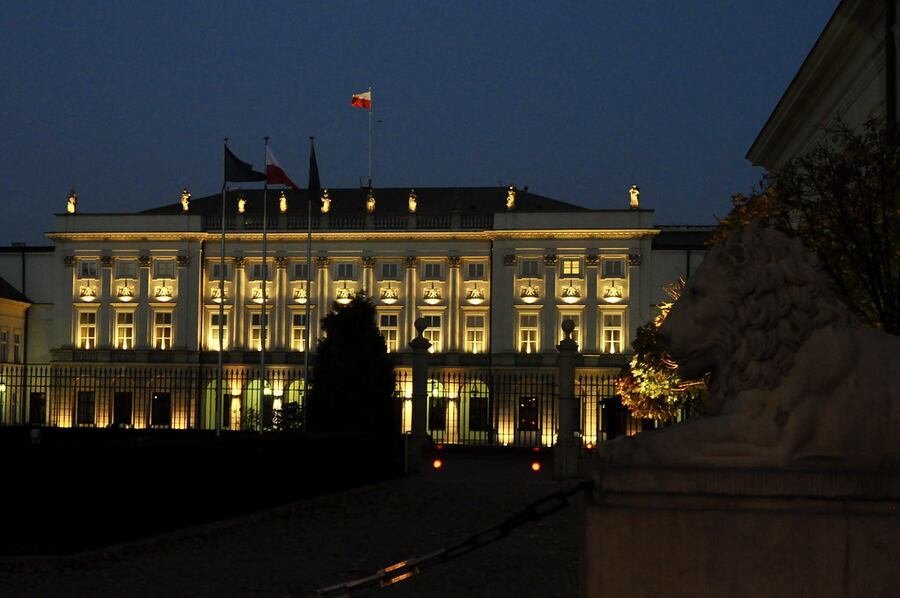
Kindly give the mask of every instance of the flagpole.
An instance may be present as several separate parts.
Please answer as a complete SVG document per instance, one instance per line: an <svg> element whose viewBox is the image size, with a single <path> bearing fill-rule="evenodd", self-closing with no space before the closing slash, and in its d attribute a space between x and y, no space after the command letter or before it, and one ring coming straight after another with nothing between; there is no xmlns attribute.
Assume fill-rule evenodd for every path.
<svg viewBox="0 0 900 598"><path fill-rule="evenodd" d="M307 268L306 277L305 332L304 357L304 373L303 402L301 410L304 433L308 430L307 425L307 420L309 389L309 363L311 328L310 314L311 310L311 258L312 236L312 220L311 220L313 197L314 193L318 193L318 180L314 190L310 180L308 181L307 192L307 234L306 257ZM310 164L314 155L314 136L310 136Z"/></svg>
<svg viewBox="0 0 900 598"><path fill-rule="evenodd" d="M215 413L215 421L216 437L220 436L221 432L224 408L223 397L223 339L224 317L224 304L225 296L224 287L225 265L225 242L226 192L226 174L223 166L222 203L221 226L220 266L219 293L218 352L217 383ZM223 139L225 148L227 148L228 137Z"/></svg>
<svg viewBox="0 0 900 598"><path fill-rule="evenodd" d="M267 301L268 297L267 288L269 272L267 265L267 198L268 178L264 179L263 200L262 249L262 281L261 285L262 301L260 332L261 345L260 350L260 395L258 416L260 424L260 434L262 431L262 415L265 398L266 377L265 366L265 359L268 323L267 318ZM265 136L264 141L265 148L263 164L267 164L269 136Z"/></svg>
<svg viewBox="0 0 900 598"><path fill-rule="evenodd" d="M373 121L374 103L372 100L372 88L370 84L368 89L370 101L369 116L369 135L368 168L368 187L372 187L372 165L373 143Z"/></svg>

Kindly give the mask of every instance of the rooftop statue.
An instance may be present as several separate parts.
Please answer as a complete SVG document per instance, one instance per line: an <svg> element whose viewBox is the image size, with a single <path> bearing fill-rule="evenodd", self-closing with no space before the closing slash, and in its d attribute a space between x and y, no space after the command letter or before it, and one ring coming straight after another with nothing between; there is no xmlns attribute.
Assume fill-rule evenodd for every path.
<svg viewBox="0 0 900 598"><path fill-rule="evenodd" d="M708 415L656 431L614 440L600 447L600 460L618 464L777 467L808 465L873 469L900 466L900 387L895 380L900 368L900 338L857 324L844 305L835 298L815 255L805 249L801 242L774 230L752 227L733 234L713 248L690 280L660 329L683 378L697 378L709 373L710 399Z"/></svg>

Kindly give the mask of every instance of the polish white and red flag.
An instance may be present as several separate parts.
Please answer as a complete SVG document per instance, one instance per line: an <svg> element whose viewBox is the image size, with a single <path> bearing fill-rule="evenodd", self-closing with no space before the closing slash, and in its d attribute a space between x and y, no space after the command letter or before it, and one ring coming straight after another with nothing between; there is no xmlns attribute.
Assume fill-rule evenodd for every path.
<svg viewBox="0 0 900 598"><path fill-rule="evenodd" d="M296 190L300 189L289 177L279 163L267 145L266 150L266 180L268 184L279 184L288 186Z"/></svg>
<svg viewBox="0 0 900 598"><path fill-rule="evenodd" d="M371 110L372 106L372 96L371 91L367 91L352 95L351 104L352 106L366 109L367 110Z"/></svg>

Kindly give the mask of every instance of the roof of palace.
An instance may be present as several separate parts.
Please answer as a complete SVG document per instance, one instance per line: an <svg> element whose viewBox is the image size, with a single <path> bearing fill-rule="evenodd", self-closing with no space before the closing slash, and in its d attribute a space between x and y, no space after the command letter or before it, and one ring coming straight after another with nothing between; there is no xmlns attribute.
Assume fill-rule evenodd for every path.
<svg viewBox="0 0 900 598"><path fill-rule="evenodd" d="M417 214L446 214L452 212L488 214L506 211L507 187L427 187L414 189L417 199ZM516 190L515 209L520 212L581 212L592 211L587 208L532 193L524 189ZM331 214L364 214L366 210L366 201L369 188L351 188L327 189L331 200ZM409 187L373 188L377 214L408 214L408 199L411 191ZM257 214L262 212L263 189L228 190L226 201L234 205L241 196L246 200L246 213ZM190 199L190 214L220 214L222 209L221 194ZM309 191L285 189L289 214L305 215L307 208L306 201ZM183 212L180 201L140 212L144 214L175 214ZM269 189L267 195L267 211L273 214L278 213L281 189ZM313 209L318 212L319 202L317 197Z"/></svg>
<svg viewBox="0 0 900 598"><path fill-rule="evenodd" d="M4 278L0 277L0 298L26 303L32 303L28 298L9 283Z"/></svg>

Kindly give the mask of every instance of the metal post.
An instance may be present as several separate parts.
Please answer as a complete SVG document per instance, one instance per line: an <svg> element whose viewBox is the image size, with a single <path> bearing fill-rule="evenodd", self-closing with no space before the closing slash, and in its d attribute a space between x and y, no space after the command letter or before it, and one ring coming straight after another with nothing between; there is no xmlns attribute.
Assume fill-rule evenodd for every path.
<svg viewBox="0 0 900 598"><path fill-rule="evenodd" d="M560 479L578 477L578 464L580 449L579 404L575 396L575 359L578 349L578 344L571 338L575 323L567 319L562 322L562 327L565 337L557 347L559 354L558 358L559 378L558 438L554 451L554 477Z"/></svg>

